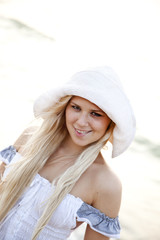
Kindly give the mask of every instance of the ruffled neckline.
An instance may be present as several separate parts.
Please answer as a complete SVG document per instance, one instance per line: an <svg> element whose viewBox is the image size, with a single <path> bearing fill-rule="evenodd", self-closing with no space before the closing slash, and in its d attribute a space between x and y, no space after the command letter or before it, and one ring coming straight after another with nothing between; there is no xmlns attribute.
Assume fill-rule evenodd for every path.
<svg viewBox="0 0 160 240"><path fill-rule="evenodd" d="M42 184L47 185L50 187L56 188L54 187L57 187L53 184L47 179L43 177L38 173L35 175L35 177L33 181L39 180L39 182L40 180ZM83 203L85 203L81 198L69 193L67 194L65 195L67 195L82 202ZM33 183L32 181L31 186Z"/></svg>

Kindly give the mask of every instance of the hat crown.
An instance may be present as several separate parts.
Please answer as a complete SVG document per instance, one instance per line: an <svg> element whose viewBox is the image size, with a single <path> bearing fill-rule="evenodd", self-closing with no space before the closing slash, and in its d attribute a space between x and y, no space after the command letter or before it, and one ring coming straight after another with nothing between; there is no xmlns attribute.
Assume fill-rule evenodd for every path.
<svg viewBox="0 0 160 240"><path fill-rule="evenodd" d="M104 67L99 67L87 69L88 70L78 72L72 76L71 80L67 83L70 85L81 85L81 87L84 83L84 86L90 87L94 90L101 89L101 87L104 91L104 88L108 88L109 86L114 87L112 86L117 87L123 90L123 87L120 81L118 76L112 68L107 66L102 66Z"/></svg>

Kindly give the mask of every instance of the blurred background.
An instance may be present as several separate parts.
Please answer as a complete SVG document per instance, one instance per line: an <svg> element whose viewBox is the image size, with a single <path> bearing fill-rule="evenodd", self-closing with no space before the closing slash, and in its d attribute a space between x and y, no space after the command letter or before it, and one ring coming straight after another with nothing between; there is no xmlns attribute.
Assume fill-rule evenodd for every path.
<svg viewBox="0 0 160 240"><path fill-rule="evenodd" d="M0 114L0 145L1 149L13 143L22 131L33 119L32 107L34 101L40 93L65 81L75 72L90 67L104 65L110 65L115 69L122 82L133 107L137 121L137 132L134 140L128 151L115 159L108 159L108 153L104 152L106 159L122 180L123 190L122 207L119 215L122 227L121 240L160 240L160 145L160 73L160 0L154 0L67 0L0 0ZM72 233L70 240L79 240L83 239L85 224Z"/></svg>

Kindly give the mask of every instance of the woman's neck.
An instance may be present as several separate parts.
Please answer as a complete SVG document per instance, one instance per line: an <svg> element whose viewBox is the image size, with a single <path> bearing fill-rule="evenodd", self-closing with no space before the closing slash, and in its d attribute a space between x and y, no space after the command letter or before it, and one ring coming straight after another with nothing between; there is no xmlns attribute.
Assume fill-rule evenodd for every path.
<svg viewBox="0 0 160 240"><path fill-rule="evenodd" d="M67 136L64 140L59 148L60 151L61 149L62 153L63 153L71 155L78 155L83 152L83 149L84 151L86 147L82 147L75 144L72 140L70 136Z"/></svg>

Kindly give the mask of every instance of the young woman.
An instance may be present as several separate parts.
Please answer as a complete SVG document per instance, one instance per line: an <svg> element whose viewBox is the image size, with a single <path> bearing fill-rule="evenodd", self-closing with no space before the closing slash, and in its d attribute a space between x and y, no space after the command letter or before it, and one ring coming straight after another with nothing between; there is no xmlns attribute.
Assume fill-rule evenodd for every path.
<svg viewBox="0 0 160 240"><path fill-rule="evenodd" d="M84 239L87 240L100 240L112 238L119 238L120 234L120 226L118 217L121 200L121 183L105 161L101 153L101 150L109 140L112 144L112 157L116 157L127 149L134 137L135 131L135 121L132 109L119 80L117 76L111 68L107 67L99 67L80 72L74 75L70 81L63 86L52 90L40 96L36 101L34 105L34 112L36 117L43 119L41 125L35 129L25 130L15 144L1 151L0 155L3 162L1 166L1 173L2 177L0 185L0 240L29 240L33 239L44 240L63 240L68 238L71 232L83 222L88 223Z"/></svg>

